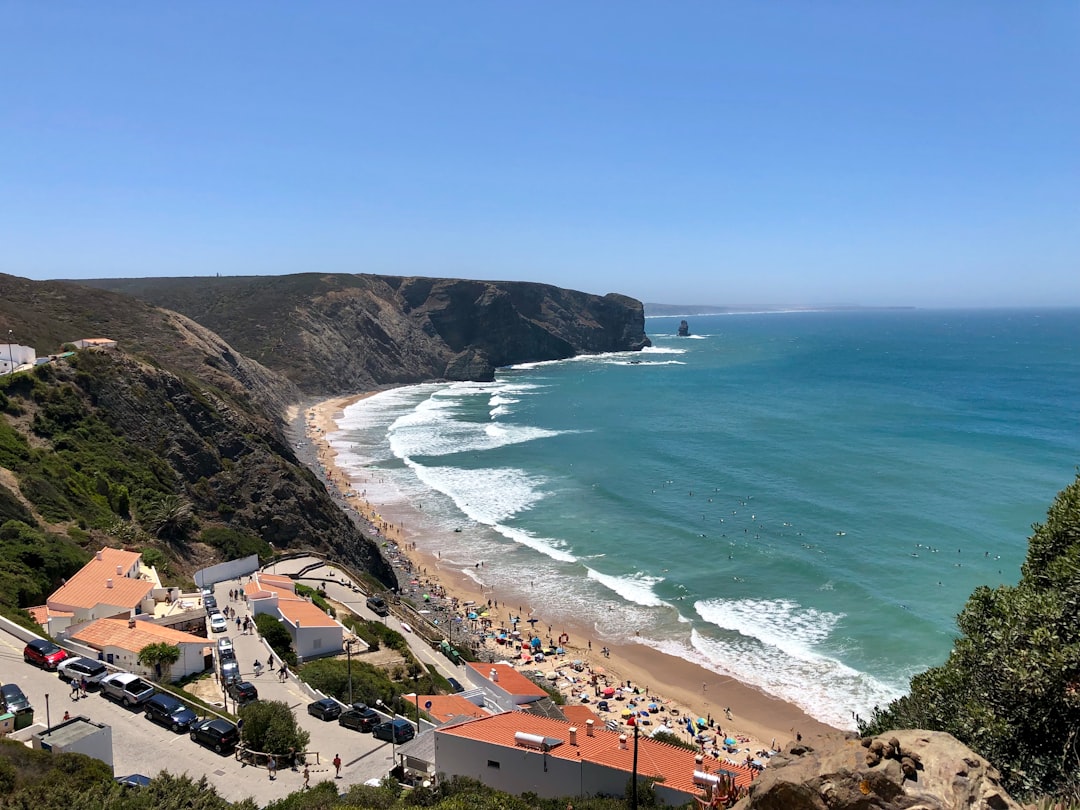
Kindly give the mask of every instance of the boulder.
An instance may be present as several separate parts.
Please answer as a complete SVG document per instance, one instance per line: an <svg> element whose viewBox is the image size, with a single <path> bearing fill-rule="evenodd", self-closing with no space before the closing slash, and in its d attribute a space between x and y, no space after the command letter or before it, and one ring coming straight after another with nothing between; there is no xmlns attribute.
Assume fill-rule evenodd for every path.
<svg viewBox="0 0 1080 810"><path fill-rule="evenodd" d="M1000 786L1000 775L993 766L947 733L918 730L902 730L868 741L853 734L828 734L795 744L773 757L765 771L752 785L747 796L735 805L736 810L952 810L956 809L1017 810L1021 808Z"/></svg>

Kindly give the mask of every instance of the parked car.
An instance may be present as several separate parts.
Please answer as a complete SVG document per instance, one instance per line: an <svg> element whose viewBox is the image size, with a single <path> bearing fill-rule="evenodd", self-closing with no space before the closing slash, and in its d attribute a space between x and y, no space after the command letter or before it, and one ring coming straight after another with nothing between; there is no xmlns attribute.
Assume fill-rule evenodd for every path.
<svg viewBox="0 0 1080 810"><path fill-rule="evenodd" d="M370 732L374 726L383 721L381 716L365 704L357 702L341 713L338 719L339 725L363 732Z"/></svg>
<svg viewBox="0 0 1080 810"><path fill-rule="evenodd" d="M369 597L366 601L367 607L378 616L388 616L390 612L389 608L385 601L382 597L376 595Z"/></svg>
<svg viewBox="0 0 1080 810"><path fill-rule="evenodd" d="M239 742L239 733L236 725L226 720L214 718L207 718L196 722L191 728L190 733L191 740L210 748L219 754L223 754L233 750Z"/></svg>
<svg viewBox="0 0 1080 810"><path fill-rule="evenodd" d="M457 679L453 677L449 677L447 680L451 687L454 693L459 693L465 691L465 690L461 683Z"/></svg>
<svg viewBox="0 0 1080 810"><path fill-rule="evenodd" d="M9 713L14 714L31 709L31 704L21 689L17 684L10 683L0 686L0 708Z"/></svg>
<svg viewBox="0 0 1080 810"><path fill-rule="evenodd" d="M217 639L217 648L219 656L226 657L235 657L235 653L234 644L228 636Z"/></svg>
<svg viewBox="0 0 1080 810"><path fill-rule="evenodd" d="M238 663L235 659L223 660L219 660L219 667L221 680L226 686L241 681L241 677Z"/></svg>
<svg viewBox="0 0 1080 810"><path fill-rule="evenodd" d="M203 595L203 605L205 610L208 615L218 612L216 597L212 595Z"/></svg>
<svg viewBox="0 0 1080 810"><path fill-rule="evenodd" d="M400 718L396 718L392 720L380 723L374 726L372 730L373 736L378 739L386 741L392 741L399 744L412 740L415 735L414 727L406 720Z"/></svg>
<svg viewBox="0 0 1080 810"><path fill-rule="evenodd" d="M198 718L194 711L181 701L172 695L158 692L147 699L143 705L146 718L153 721L169 727L174 732L180 732L187 731Z"/></svg>
<svg viewBox="0 0 1080 810"><path fill-rule="evenodd" d="M140 706L146 702L156 691L152 685L138 676L131 673L121 672L105 676L100 682L101 691L103 695L122 703L128 707Z"/></svg>
<svg viewBox="0 0 1080 810"><path fill-rule="evenodd" d="M228 695L236 702L238 708L258 700L258 693L256 687L248 681L236 681L229 684L227 688Z"/></svg>
<svg viewBox="0 0 1080 810"><path fill-rule="evenodd" d="M124 776L115 777L114 781L123 786L133 788L145 787L150 784L151 778L145 775L136 773Z"/></svg>
<svg viewBox="0 0 1080 810"><path fill-rule="evenodd" d="M65 681L79 681L85 677L88 686L97 686L108 673L108 669L103 662L83 657L68 657L60 663L57 669L59 678Z"/></svg>
<svg viewBox="0 0 1080 810"><path fill-rule="evenodd" d="M226 632L228 628L228 623L224 616L219 612L214 612L209 616L210 628L213 633Z"/></svg>
<svg viewBox="0 0 1080 810"><path fill-rule="evenodd" d="M62 661L68 657L68 653L51 641L44 639L33 639L25 647L23 653L25 662L34 664L47 670L55 670Z"/></svg>
<svg viewBox="0 0 1080 810"><path fill-rule="evenodd" d="M342 711L341 705L335 700L331 698L325 698L309 704L307 707L308 714L326 721L337 719L341 715Z"/></svg>

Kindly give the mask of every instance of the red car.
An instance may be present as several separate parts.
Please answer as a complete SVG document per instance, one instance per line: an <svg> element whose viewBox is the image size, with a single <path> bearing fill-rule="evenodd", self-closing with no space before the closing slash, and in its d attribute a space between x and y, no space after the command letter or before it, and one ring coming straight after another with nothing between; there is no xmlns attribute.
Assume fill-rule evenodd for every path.
<svg viewBox="0 0 1080 810"><path fill-rule="evenodd" d="M48 670L56 670L59 664L68 657L67 652L48 639L34 639L27 644L23 651L24 661L34 664Z"/></svg>

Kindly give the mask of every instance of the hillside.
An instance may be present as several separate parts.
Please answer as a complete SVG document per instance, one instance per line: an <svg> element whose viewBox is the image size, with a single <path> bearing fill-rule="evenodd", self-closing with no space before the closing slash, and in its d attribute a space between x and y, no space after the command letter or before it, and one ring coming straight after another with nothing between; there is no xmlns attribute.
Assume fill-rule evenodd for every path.
<svg viewBox="0 0 1080 810"><path fill-rule="evenodd" d="M597 296L536 283L475 281L391 276L307 273L284 276L112 279L78 282L89 287L122 293L183 314L221 336L240 353L283 375L308 395L350 393L391 384L406 384L434 380L491 380L497 367L520 362L560 359L583 353L636 350L648 345L641 302L616 294Z"/></svg>

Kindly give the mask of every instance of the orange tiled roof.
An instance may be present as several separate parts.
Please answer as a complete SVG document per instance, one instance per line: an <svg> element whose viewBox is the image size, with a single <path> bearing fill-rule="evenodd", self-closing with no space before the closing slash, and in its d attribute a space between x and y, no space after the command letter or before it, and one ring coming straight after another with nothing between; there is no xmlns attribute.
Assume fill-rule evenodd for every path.
<svg viewBox="0 0 1080 810"><path fill-rule="evenodd" d="M295 583L290 577L282 575L259 573L257 577L258 581L265 587L270 587L275 586L285 588L291 592L295 592Z"/></svg>
<svg viewBox="0 0 1080 810"><path fill-rule="evenodd" d="M270 592L263 589L258 581L253 581L245 583L244 588L245 594L250 598L262 598L270 596Z"/></svg>
<svg viewBox="0 0 1080 810"><path fill-rule="evenodd" d="M32 616L37 624L44 626L52 617L71 617L75 614L69 611L52 610L46 605L42 605L29 608L26 608L27 612Z"/></svg>
<svg viewBox="0 0 1080 810"><path fill-rule="evenodd" d="M523 675L508 664L500 662L490 664L478 663L471 663L467 665L490 683L494 683L511 695L533 696L538 698L547 697L548 693L544 689L527 677ZM496 670L498 677L498 682L492 682L489 674L492 669Z"/></svg>
<svg viewBox="0 0 1080 810"><path fill-rule="evenodd" d="M48 598L48 604L90 609L100 604L105 604L134 608L153 590L154 584L146 580L129 578L126 574L142 556L138 553L109 548L101 549L101 559L93 558ZM122 569L120 574L115 573L118 566ZM107 587L110 579L113 587Z"/></svg>
<svg viewBox="0 0 1080 810"><path fill-rule="evenodd" d="M564 705L559 707L563 713L571 723L579 728L584 728L587 720L593 720L597 727L604 725L604 720L592 710L589 706L583 705Z"/></svg>
<svg viewBox="0 0 1080 810"><path fill-rule="evenodd" d="M456 725L436 729L436 734L446 734L510 748L519 748L514 733L521 732L559 739L564 743L549 750L548 756L590 762L625 771L629 774L633 772L633 735L628 733L627 748L620 748L620 733L608 731L598 724L591 737L586 734L586 726L516 711L492 715ZM694 752L640 735L638 742L638 773L645 776L664 777L663 785L688 794L699 794L702 790L693 783L693 771L705 768L714 773L720 768L736 774L736 784L741 787L748 786L757 775L752 769L706 759L703 766L696 763ZM577 745L570 745L570 726L577 727Z"/></svg>
<svg viewBox="0 0 1080 810"><path fill-rule="evenodd" d="M450 695L419 695L419 705L423 711L433 718L440 722L444 722L454 717L460 716L477 717L485 717L491 714L470 701L456 694ZM415 701L414 693L402 696L405 701L411 704ZM426 708L426 702L431 702L431 708Z"/></svg>
<svg viewBox="0 0 1080 810"><path fill-rule="evenodd" d="M282 617L295 624L299 622L301 627L321 626L326 627L338 626L337 622L317 606L305 599L292 597L287 598L279 595L278 604L278 610Z"/></svg>
<svg viewBox="0 0 1080 810"><path fill-rule="evenodd" d="M116 647L136 653L149 644L164 642L170 644L197 643L205 646L209 643L207 639L193 634L158 625L148 621L136 621L133 629L129 627L128 620L118 619L101 619L82 625L71 637L98 649L108 646Z"/></svg>

